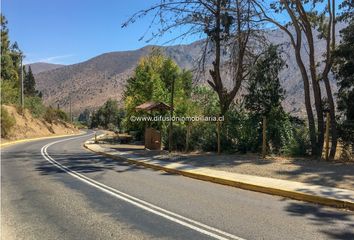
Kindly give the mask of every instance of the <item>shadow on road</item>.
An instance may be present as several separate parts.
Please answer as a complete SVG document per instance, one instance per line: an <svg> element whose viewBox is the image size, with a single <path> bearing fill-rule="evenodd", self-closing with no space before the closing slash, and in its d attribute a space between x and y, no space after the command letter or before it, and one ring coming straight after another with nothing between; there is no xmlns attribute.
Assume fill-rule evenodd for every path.
<svg viewBox="0 0 354 240"><path fill-rule="evenodd" d="M342 210L330 209L332 208L307 203L299 202L293 202L288 204L285 210L293 217L304 217L308 219L311 223L320 227L322 226L326 227L326 230L321 230L321 232L327 235L329 239L333 239L354 240L354 216L353 212ZM339 221L345 227L339 227Z"/></svg>

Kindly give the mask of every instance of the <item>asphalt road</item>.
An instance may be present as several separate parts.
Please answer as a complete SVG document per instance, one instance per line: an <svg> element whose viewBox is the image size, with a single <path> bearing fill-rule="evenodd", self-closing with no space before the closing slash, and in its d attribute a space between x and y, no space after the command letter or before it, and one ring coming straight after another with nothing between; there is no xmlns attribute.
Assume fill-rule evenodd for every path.
<svg viewBox="0 0 354 240"><path fill-rule="evenodd" d="M43 140L15 145L2 149L1 170L1 217L2 239L39 239L177 239L273 239L354 239L354 212L331 208L225 186L143 168L99 156L83 148L82 143L93 135L86 135L80 137Z"/></svg>

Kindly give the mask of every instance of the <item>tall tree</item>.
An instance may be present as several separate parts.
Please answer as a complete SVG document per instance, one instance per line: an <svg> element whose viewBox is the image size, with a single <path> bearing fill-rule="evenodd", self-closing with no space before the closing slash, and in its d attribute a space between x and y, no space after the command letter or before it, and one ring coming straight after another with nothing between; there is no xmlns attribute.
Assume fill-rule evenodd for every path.
<svg viewBox="0 0 354 240"><path fill-rule="evenodd" d="M1 82L0 80L2 94L1 95L1 102L4 103L12 103L10 104L18 103L19 95L19 80L20 62L20 58L22 53L18 47L17 43L11 44L9 37L9 31L7 27L7 21L5 17L1 14Z"/></svg>
<svg viewBox="0 0 354 240"><path fill-rule="evenodd" d="M245 97L245 107L252 112L261 116L268 116L272 109L277 108L281 108L281 102L284 98L285 91L283 89L280 84L279 73L284 66L284 62L281 57L275 45L270 45L266 50L263 56L259 58L255 65L248 81L247 90L247 94Z"/></svg>
<svg viewBox="0 0 354 240"><path fill-rule="evenodd" d="M338 109L342 115L343 124L341 134L342 139L346 142L354 144L354 54L354 18L349 23L349 25L341 31L342 38L342 42L338 46L334 52L334 70L337 81L339 86L338 93L337 101L338 105Z"/></svg>
<svg viewBox="0 0 354 240"><path fill-rule="evenodd" d="M191 94L192 74L188 71L182 71L172 59L163 56L161 52L155 49L151 54L145 57L141 58L136 68L132 77L128 79L124 93L123 99L124 97L125 108L127 109L126 126L129 129L133 129L143 131L146 123L140 122L131 122L129 120L132 115L136 116L143 113L134 109L141 104L148 101L164 102L170 105L172 88L172 83L174 80L174 95L173 99L174 106L173 110L175 116L182 116L188 111L188 100ZM159 129L162 128L163 123L159 122L154 123L148 123ZM161 115L162 113L149 113Z"/></svg>
<svg viewBox="0 0 354 240"><path fill-rule="evenodd" d="M290 39L291 46L293 47L297 64L300 70L304 85L305 104L309 125L309 130L313 156L321 156L323 147L324 135L324 122L322 100L320 81L324 82L330 110L332 143L330 154L330 158L334 158L337 144L337 139L334 102L333 96L328 76L332 66L332 59L331 52L334 48L335 44L335 8L336 10L335 0L327 0L324 5L322 0L309 1L305 0L283 0L270 3L269 8L265 5L270 2L263 0L262 2L258 1L252 1L262 14L262 19L273 24L282 30ZM320 33L320 37L326 40L326 49L322 59L316 59L315 41L317 36L313 33L316 28ZM285 18L278 18L271 15L270 11L276 14L282 14L286 13L289 20L289 23L284 23L279 20ZM317 132L311 101L310 84L311 82L317 121ZM309 67L306 68L305 59L309 59ZM319 66L321 61L325 64L322 68ZM308 49L308 51L302 51L302 47Z"/></svg>
<svg viewBox="0 0 354 240"><path fill-rule="evenodd" d="M262 122L262 118L266 117L268 123L267 126L267 139L271 144L273 149L277 152L286 144L286 140L289 140L289 132L290 132L288 124L289 123L287 115L284 111L281 103L284 98L285 92L280 84L279 73L285 65L277 48L275 45L270 45L256 63L247 82L247 93L245 97L245 108L250 111L250 115L252 119L256 120L256 122Z"/></svg>
<svg viewBox="0 0 354 240"><path fill-rule="evenodd" d="M36 84L34 76L31 69L31 66L29 66L28 69L28 71L23 71L25 72L24 77L25 75L24 82L24 94L28 96L34 96L38 95L38 91L37 91L35 86Z"/></svg>
<svg viewBox="0 0 354 240"><path fill-rule="evenodd" d="M9 38L9 31L7 27L8 22L7 21L5 17L6 16L1 15L1 80L6 80L16 82L18 79L18 74L19 66L15 60L14 62L15 58L16 52L13 51L15 47L11 47L11 44ZM16 48L17 44L15 44Z"/></svg>
<svg viewBox="0 0 354 240"><path fill-rule="evenodd" d="M258 28L259 22L255 21L257 15L251 1L247 0L162 0L159 4L155 5L150 8L141 11L132 16L123 26L124 27L151 12L154 16L151 26L155 24L160 26L158 32L152 33L152 37L161 36L175 29L183 32L172 39L183 39L197 34L206 36L204 42L203 51L199 63L200 70L204 73L205 67L206 59L212 59L212 65L209 69L211 79L206 81L217 94L219 99L220 116L225 115L240 89L243 82L249 74L249 66L252 65L256 54L254 50L258 42L259 33ZM231 87L226 87L226 82L222 75L222 69L227 69L232 76ZM218 152L220 153L220 134L218 134ZM218 133L220 132L220 124L218 122Z"/></svg>
<svg viewBox="0 0 354 240"><path fill-rule="evenodd" d="M173 38L173 40L180 39L190 36L203 34L206 38L202 46L203 51L198 65L203 72L205 68L206 59L213 58L211 69L209 69L211 80L207 80L209 84L218 95L220 106L220 114L224 115L233 101L240 88L242 83L247 77L249 73L249 65L253 64L254 56L252 46L256 45L257 30L258 25L254 22L256 14L250 0L244 0L163 0L150 8L140 11L133 15L123 26L124 27L140 18L145 16L150 13L154 15L154 20L150 25L159 25L158 31L152 33L152 37L157 37L169 33L174 29L178 29L181 33ZM226 88L226 83L221 74L222 70L227 68L232 75L233 80L231 88Z"/></svg>

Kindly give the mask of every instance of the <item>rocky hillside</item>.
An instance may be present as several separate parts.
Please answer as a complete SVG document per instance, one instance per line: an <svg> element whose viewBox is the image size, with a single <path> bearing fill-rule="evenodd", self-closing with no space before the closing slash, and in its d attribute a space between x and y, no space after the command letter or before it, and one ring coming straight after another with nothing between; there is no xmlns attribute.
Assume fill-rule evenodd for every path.
<svg viewBox="0 0 354 240"><path fill-rule="evenodd" d="M73 113L78 113L84 110L85 108L94 109L101 105L109 98L121 99L126 80L131 74L139 59L151 51L152 46L148 46L134 51L112 52L103 54L81 63L65 66L50 70L41 72L35 75L38 88L44 95L44 99L46 103L54 106L58 104L63 108L68 110L71 98ZM281 44L284 51L283 57L287 64L287 68L284 69L281 74L281 83L287 94L284 106L286 110L297 115L303 115L305 112L303 104L303 87L301 77L293 55L292 49L285 34L278 30L273 30L265 34L268 41L274 44ZM196 61L200 56L202 49L202 42L198 41L191 44L165 47L160 47L166 54L174 59L181 68L192 69L195 65ZM325 43L321 40L316 41L316 54L320 58L325 48ZM332 81L333 92L337 91L336 84ZM197 82L202 83L207 79L202 78ZM210 78L207 73L205 78ZM231 82L232 78L227 80ZM303 51L307 51L304 47Z"/></svg>
<svg viewBox="0 0 354 240"><path fill-rule="evenodd" d="M79 133L79 129L72 125L68 123L60 121L54 121L51 123L45 121L44 119L34 118L30 112L26 108L23 114L19 114L17 108L13 106L2 105L9 115L13 117L15 122L14 126L12 126L9 134L4 141L9 140L25 139L30 138L40 137L54 135L59 135L68 134Z"/></svg>
<svg viewBox="0 0 354 240"><path fill-rule="evenodd" d="M38 63L34 63L26 65L26 67L30 66L33 73L36 74L43 72L52 70L65 66L65 65L58 64L54 64L41 62L36 62Z"/></svg>

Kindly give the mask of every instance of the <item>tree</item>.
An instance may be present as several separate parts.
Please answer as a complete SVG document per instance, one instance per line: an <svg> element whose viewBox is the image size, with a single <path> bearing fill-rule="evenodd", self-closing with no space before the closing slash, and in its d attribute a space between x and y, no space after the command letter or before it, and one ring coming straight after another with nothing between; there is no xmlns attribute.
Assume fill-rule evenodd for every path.
<svg viewBox="0 0 354 240"><path fill-rule="evenodd" d="M167 115L167 111L152 111L148 112L142 111L136 111L136 107L141 104L149 101L158 102L163 102L169 104L173 107L173 111L170 111L170 116L172 115L177 117L184 116L188 113L190 113L191 107L192 75L190 71L181 70L173 60L164 56L160 50L156 48L147 56L140 59L132 77L128 79L123 97L125 105L127 111L124 123L127 130L132 130L137 131L137 136L142 138L145 129L147 126L162 130L163 137L163 141L172 148L176 149L180 142L175 136L177 132L181 132L187 123L179 122L174 124L174 129L172 132L172 121L170 121L170 128L167 132L167 123L159 121L151 122L130 121L132 116L144 116L148 115L152 117L157 116L162 116ZM168 132L170 139L168 140L165 134ZM173 137L174 141L171 140Z"/></svg>
<svg viewBox="0 0 354 240"><path fill-rule="evenodd" d="M120 124L121 120L120 115L120 111L118 107L118 103L117 101L112 99L108 99L104 104L104 105L100 107L97 111L92 114L91 125L91 127L101 127L112 130L117 130Z"/></svg>
<svg viewBox="0 0 354 240"><path fill-rule="evenodd" d="M202 72L205 72L206 59L212 59L212 65L209 70L211 80L206 81L217 94L219 99L219 115L225 115L240 89L243 82L249 74L249 66L252 65L257 54L254 50L259 41L259 22L256 21L257 15L251 1L247 0L184 0L164 0L148 9L142 10L132 16L123 26L124 27L140 18L145 16L151 12L154 16L151 26L155 24L159 26L158 31L152 33L152 37L162 36L167 33L171 33L173 29L178 29L178 32L184 31L173 39L183 39L186 37L196 35L203 35L207 38L203 41L203 51L199 63L199 67ZM231 85L228 89L221 73L223 69L227 69L232 77ZM218 146L220 145L220 141L218 141ZM220 152L219 146L217 151Z"/></svg>
<svg viewBox="0 0 354 240"><path fill-rule="evenodd" d="M0 80L1 88L1 103L7 103L14 104L18 103L19 97L19 79L20 61L20 57L22 53L18 47L17 43L11 44L9 37L9 31L7 27L7 21L5 17L1 15L1 74L1 82Z"/></svg>
<svg viewBox="0 0 354 240"><path fill-rule="evenodd" d="M245 108L250 111L251 115L250 117L254 119L254 122L262 122L262 118L266 117L268 123L267 132L268 138L272 144L272 147L278 152L285 144L287 139L289 139L289 132L291 132L290 121L289 123L287 115L284 111L281 102L284 98L285 91L283 89L280 84L279 77L279 73L283 68L285 63L282 59L275 45L270 45L256 63L250 75L247 87L247 94L245 97Z"/></svg>
<svg viewBox="0 0 354 240"><path fill-rule="evenodd" d="M213 59L211 68L209 72L212 79L207 82L218 95L220 104L220 114L223 115L227 112L228 108L234 99L241 86L242 81L248 76L248 65L253 64L254 52L252 52L251 41L253 46L257 44L257 25L254 20L256 14L252 6L251 1L241 0L218 0L214 1L206 0L189 0L185 1L177 0L163 0L160 4L155 5L148 9L142 10L133 15L128 21L123 24L123 27L150 13L156 16L151 24L162 25L157 32L152 32L152 37L160 36L171 32L172 29L186 29L173 40L199 34L205 35L206 39L203 43L203 50L199 63L201 70L205 70L206 59L211 57ZM224 80L221 75L222 68L228 68L234 80L231 89L226 89Z"/></svg>
<svg viewBox="0 0 354 240"><path fill-rule="evenodd" d="M285 93L280 84L279 77L279 73L284 66L284 62L281 57L277 50L277 46L270 45L262 57L259 58L254 67L249 79L247 89L248 94L245 97L245 107L252 112L261 116L268 116L272 109L278 108L282 110L281 102L284 98L284 93Z"/></svg>
<svg viewBox="0 0 354 240"><path fill-rule="evenodd" d="M169 104L171 100L172 83L174 80L174 114L181 117L187 111L188 105L188 98L190 98L192 81L192 74L188 71L181 71L177 65L173 60L162 55L162 54L159 50L155 49L151 54L140 59L132 77L128 79L124 92L123 98L127 112L126 120L126 128L133 130L138 130L142 132L146 124L152 124L152 126L161 130L163 123L159 122L153 123L131 122L129 120L132 115L139 116L137 115L147 114L135 110L136 107L141 104L149 101L162 102ZM162 113L147 113L152 115L157 114L161 115Z"/></svg>
<svg viewBox="0 0 354 240"><path fill-rule="evenodd" d="M354 54L353 56L354 48L354 18L349 23L349 25L341 31L342 41L335 50L333 54L334 58L334 70L338 85L339 85L337 101L338 109L342 116L343 124L342 122L341 136L345 142L349 143L354 144L354 87Z"/></svg>
<svg viewBox="0 0 354 240"><path fill-rule="evenodd" d="M90 113L89 109L85 109L82 113L79 114L78 121L87 125L88 126L92 125L91 124L90 119L91 115L91 111Z"/></svg>
<svg viewBox="0 0 354 240"><path fill-rule="evenodd" d="M301 73L304 86L305 104L309 125L309 130L313 156L321 156L323 147L324 137L324 124L323 111L320 81L324 81L330 111L332 143L331 145L330 158L334 158L337 144L337 136L335 116L335 110L333 96L328 76L332 66L332 56L331 52L334 48L335 44L335 28L336 24L335 13L336 7L335 0L328 0L325 5L319 0L312 1L300 0L284 0L280 1L275 1L269 4L270 9L259 1L253 1L254 5L262 12L262 20L273 24L286 33L294 50L296 61ZM319 37L326 40L326 49L322 59L316 59L315 48L316 37L313 30L315 27L320 33ZM317 132L314 115L312 109L310 89L310 81L312 86L314 100L317 119ZM285 12L290 22L284 23L279 20L284 18L271 17L270 10L277 15ZM304 61L305 59L309 59L309 68L307 68ZM308 51L301 51L305 46ZM320 69L320 62L324 62ZM265 0L261 2L268 4Z"/></svg>
<svg viewBox="0 0 354 240"><path fill-rule="evenodd" d="M34 76L31 69L31 66L28 67L28 72L26 71L24 71L25 75L24 73L24 94L28 96L35 96L39 94L35 87L36 84Z"/></svg>

